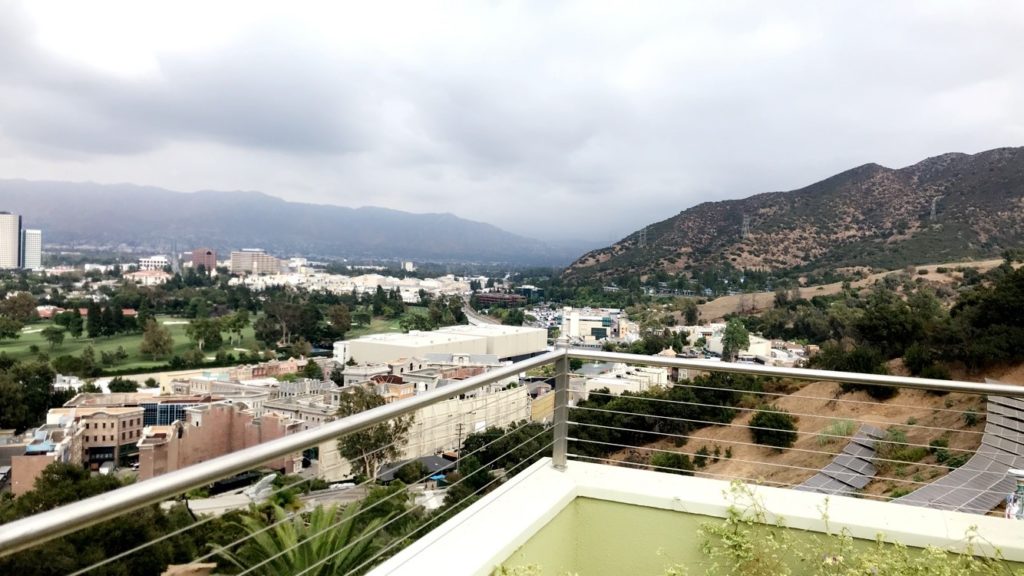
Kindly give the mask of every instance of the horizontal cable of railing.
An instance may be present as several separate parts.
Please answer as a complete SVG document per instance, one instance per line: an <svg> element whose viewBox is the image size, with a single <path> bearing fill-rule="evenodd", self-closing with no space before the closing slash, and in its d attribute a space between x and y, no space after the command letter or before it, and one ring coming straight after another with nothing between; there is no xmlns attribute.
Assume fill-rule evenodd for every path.
<svg viewBox="0 0 1024 576"><path fill-rule="evenodd" d="M941 391L999 395L1017 397L1024 395L1024 389L1017 385L979 383L887 375L841 372L817 369L780 367L756 364L723 362L710 360L675 358L664 356L648 356L581 349L569 349L569 356L576 359L676 368L709 372L716 372L804 380L825 381L876 386L886 386Z"/></svg>
<svg viewBox="0 0 1024 576"><path fill-rule="evenodd" d="M138 553L160 542L185 533L212 521L217 516L210 514L201 517L193 523L134 548L102 560L71 574L70 576L80 576L107 564ZM303 513L303 508L289 513L283 518L239 539L196 558L192 561L199 563L212 559L219 554L291 520L297 515ZM306 483L312 482L314 478L305 478L276 489L269 493L263 500L268 501L274 496ZM404 439L374 449L366 454L371 455L382 453L392 448L399 448L406 443ZM345 493L356 493L376 482L377 478L367 478L366 480L349 488ZM477 406L477 410L486 410L499 403L500 399L496 394L485 399L482 405ZM419 431L428 432L450 427L451 422L441 421ZM499 413L499 417L508 417L521 409L517 405L507 405L508 414ZM359 511L353 519L394 496L395 494ZM459 433L453 430L450 437L446 437L446 441L455 440ZM429 478L425 477L416 482L423 482ZM487 447L489 443L479 449Z"/></svg>
<svg viewBox="0 0 1024 576"><path fill-rule="evenodd" d="M463 380L414 397L375 408L301 432L271 441L71 504L6 524L0 532L0 556L7 555L99 523L125 513L255 467L274 459L320 443L363 430L391 419L472 391L528 370L549 364L565 355L564 349L546 353Z"/></svg>
<svg viewBox="0 0 1024 576"><path fill-rule="evenodd" d="M337 522L316 533L309 535L309 539L317 537L338 526L344 521L353 520L390 501L404 494L408 493L411 486L428 481L434 473L428 473L404 488L374 502L368 506L362 508L355 514L349 518ZM459 455L460 459L472 457L513 434L511 430L467 453ZM293 546L285 549L257 564L252 566L241 572L238 576L249 573L270 562L301 544L299 541ZM372 533L381 530L391 523L411 513L414 509L410 508L397 517L390 520ZM222 548L215 553L220 553L224 550L235 546L243 542L253 534L247 536ZM525 441L532 441L547 431L543 430ZM354 545L369 535L363 534L348 546ZM282 520L269 525L264 529L268 529L285 521ZM372 483L376 479L368 479L360 485L366 485ZM506 456L519 446L517 446L495 459ZM458 485L462 480L452 483L452 486ZM202 558L207 560L212 554ZM294 514L287 518L289 521Z"/></svg>
<svg viewBox="0 0 1024 576"><path fill-rule="evenodd" d="M570 442L574 442L615 448L620 450L627 449L635 449L658 453L687 455L695 457L698 453L660 448L646 447L638 447L625 444L570 437ZM820 472L819 468L761 460L750 460L732 457L732 461L749 464L754 464L810 473ZM877 477L873 479L922 486L930 484L930 482L899 478L881 477ZM989 489L966 487L960 487L959 490L980 494L993 492Z"/></svg>

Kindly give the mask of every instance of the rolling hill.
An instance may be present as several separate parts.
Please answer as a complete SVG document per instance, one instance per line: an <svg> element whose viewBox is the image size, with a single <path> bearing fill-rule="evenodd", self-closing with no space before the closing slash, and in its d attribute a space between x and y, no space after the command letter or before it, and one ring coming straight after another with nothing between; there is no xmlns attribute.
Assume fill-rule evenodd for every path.
<svg viewBox="0 0 1024 576"><path fill-rule="evenodd" d="M1024 239L1024 148L1000 148L972 155L952 153L930 158L906 168L893 169L874 164L860 166L795 191L765 193L738 200L702 203L630 235L611 246L586 253L566 270L567 277L642 275L661 270L673 272L728 263L737 268L757 268L771 270L809 270L858 265L891 269L913 264L997 256L1005 249L1019 247Z"/></svg>

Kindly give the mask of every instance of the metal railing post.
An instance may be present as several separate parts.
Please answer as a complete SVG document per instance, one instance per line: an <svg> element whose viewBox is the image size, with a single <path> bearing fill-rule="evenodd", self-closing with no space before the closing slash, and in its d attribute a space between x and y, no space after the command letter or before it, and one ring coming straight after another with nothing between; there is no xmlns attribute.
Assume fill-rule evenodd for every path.
<svg viewBox="0 0 1024 576"><path fill-rule="evenodd" d="M560 337L554 347L563 354L555 361L556 376L553 418L553 448L552 459L554 467L559 470L565 470L567 461L568 415L569 381L570 366L569 357L569 342L567 337Z"/></svg>

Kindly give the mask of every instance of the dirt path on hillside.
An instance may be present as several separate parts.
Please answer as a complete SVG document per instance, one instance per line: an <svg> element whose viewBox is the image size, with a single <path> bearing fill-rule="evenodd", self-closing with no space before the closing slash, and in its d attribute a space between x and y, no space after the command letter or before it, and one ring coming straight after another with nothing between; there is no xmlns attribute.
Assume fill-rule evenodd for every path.
<svg viewBox="0 0 1024 576"><path fill-rule="evenodd" d="M774 292L759 292L721 297L698 306L701 321L715 321L721 319L728 314L761 312L774 307ZM982 273L1003 263L1001 258L983 261L947 263L917 266L915 270L925 269L929 273L917 276L932 282L951 283L954 279L947 274L935 272L937 268L971 267ZM817 295L831 295L839 293L842 289L842 282L800 288L801 298L810 298ZM867 287L889 274L901 272L902 270L874 273L865 278L851 283L855 287Z"/></svg>

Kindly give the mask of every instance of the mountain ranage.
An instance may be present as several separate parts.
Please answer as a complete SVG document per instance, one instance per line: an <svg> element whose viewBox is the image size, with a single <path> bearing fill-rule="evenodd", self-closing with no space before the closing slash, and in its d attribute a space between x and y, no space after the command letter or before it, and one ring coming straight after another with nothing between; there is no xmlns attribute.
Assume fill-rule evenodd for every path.
<svg viewBox="0 0 1024 576"><path fill-rule="evenodd" d="M728 263L737 268L758 268L771 270L814 269L857 265L896 268L911 264L996 256L1006 249L1019 248L1024 237L1024 148L1002 148L971 155L950 152L902 169L891 169L875 164L864 165L795 191L763 193L745 199L703 203L634 233L613 245L584 254L565 273L570 277L598 276L610 277L663 270L670 273Z"/></svg>
<svg viewBox="0 0 1024 576"><path fill-rule="evenodd" d="M485 224L446 214L419 214L374 207L352 208L291 202L256 192L203 191L190 194L128 184L110 185L83 183L0 180L0 208L24 215L36 226L47 231L47 242L59 244L125 246L166 250L174 240L180 245L203 245L222 251L256 246L284 256L299 255L309 257L400 258L444 262L501 262L519 264L566 265L581 250L568 251Z"/></svg>

